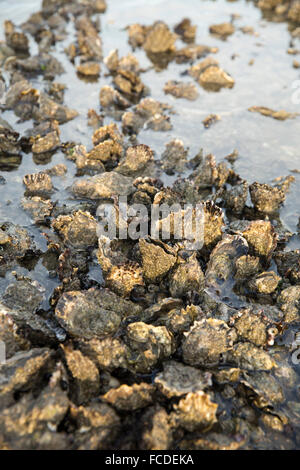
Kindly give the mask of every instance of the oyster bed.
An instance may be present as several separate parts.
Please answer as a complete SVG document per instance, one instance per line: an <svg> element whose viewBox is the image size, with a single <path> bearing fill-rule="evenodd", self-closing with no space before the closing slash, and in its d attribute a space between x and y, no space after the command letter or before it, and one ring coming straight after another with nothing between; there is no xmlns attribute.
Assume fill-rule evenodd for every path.
<svg viewBox="0 0 300 470"><path fill-rule="evenodd" d="M6 8L0 50L0 192L0 345L5 344L6 360L0 367L0 449L215 449L300 449L299 370L297 334L300 320L299 165L299 107L300 1L261 0L257 3L188 1L183 14L180 0L151 2L90 0L32 0L18 10ZM104 201L115 204L117 195L127 196L129 202L145 205L203 203L205 227L203 248L191 251L186 240L175 242L175 234L168 240L112 240L97 237L97 206Z"/></svg>

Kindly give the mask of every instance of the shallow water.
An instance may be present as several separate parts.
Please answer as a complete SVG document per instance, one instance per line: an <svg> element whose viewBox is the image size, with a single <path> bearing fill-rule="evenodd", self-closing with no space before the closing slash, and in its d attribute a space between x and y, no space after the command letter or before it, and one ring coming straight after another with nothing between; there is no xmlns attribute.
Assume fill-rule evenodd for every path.
<svg viewBox="0 0 300 470"><path fill-rule="evenodd" d="M260 10L251 2L240 0L236 2L187 0L183 4L181 0L108 0L108 11L101 17L104 57L114 48L118 48L121 56L130 52L125 27L132 23L152 24L154 20L164 20L171 28L184 17L190 17L198 27L196 43L220 47L215 56L221 66L236 80L233 90L222 89L219 93L208 92L199 87L199 96L196 101L178 100L162 91L167 80L192 80L184 75L189 65L172 63L158 74L152 69L142 75L142 80L150 89L152 98L172 105L176 113L170 117L174 128L168 132L155 132L143 129L138 136L139 143L149 144L159 158L166 143L175 138L180 138L190 150L188 155L192 158L202 147L205 153L214 153L218 162L235 149L240 153L234 167L238 174L249 181L270 182L277 177L290 174L291 170L300 168L300 117L282 122L247 111L250 106L263 106L300 113L300 103L295 102L295 82L300 79L300 69L294 69L292 64L294 59L300 60L300 56L288 55L287 50L292 42L287 23L274 23L263 18ZM65 159L61 152L57 152L47 164L39 164L33 160L31 154L22 156L22 163L16 171L0 172L8 183L0 187L0 220L18 223L28 228L40 249L46 250L46 241L19 205L24 191L22 180L25 174L37 172L61 162L68 166L67 176L52 178L57 191L53 198L61 202L69 197L66 188L72 183L75 173L75 165ZM91 147L92 129L87 126L87 113L90 108L99 109L99 92L102 85L110 83L111 77L104 77L105 67L103 63L101 76L97 82L88 83L78 78L64 52L65 47L73 41L73 26L68 24L68 40L58 43L53 53L64 65L66 72L55 80L68 85L63 103L79 111L80 116L61 127L61 141L75 141ZM7 18L19 25L41 7L41 0L0 0L0 24ZM281 219L291 232L296 232L300 214L300 174L294 173L295 179L281 213ZM235 21L236 32L225 41L214 38L209 33L208 29L211 24L230 21L231 15L239 15ZM59 281L48 278L48 272L40 261L30 275L46 287L48 296ZM14 113L9 111L1 114L20 133L33 126L30 121L20 124ZM220 114L222 119L208 130L203 127L202 120L211 113ZM142 50L136 50L135 54L141 66L146 68L152 65ZM300 248L300 239L296 233L286 249ZM252 26L257 34L248 36L237 29L243 26ZM0 281L1 291L11 280L11 274ZM42 88L44 83L41 79L33 81L35 87ZM300 39L294 39L294 47L300 50ZM36 52L36 45L31 41L31 53ZM23 268L18 268L18 272L29 273ZM111 122L109 118L105 118L105 123ZM95 276L101 275L96 269ZM248 65L253 58L254 64Z"/></svg>

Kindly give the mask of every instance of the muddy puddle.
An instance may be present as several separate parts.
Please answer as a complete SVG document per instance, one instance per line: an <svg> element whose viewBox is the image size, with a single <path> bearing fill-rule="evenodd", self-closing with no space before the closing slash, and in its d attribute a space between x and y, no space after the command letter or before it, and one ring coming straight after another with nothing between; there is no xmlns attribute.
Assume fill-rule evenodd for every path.
<svg viewBox="0 0 300 470"><path fill-rule="evenodd" d="M120 90L116 84L117 71L109 70L107 61L95 60L101 67L100 76L87 77L75 71L80 64L78 44L73 63L69 57L78 35L78 12L68 12L68 1L61 15L64 21L60 39L46 51L62 65L64 72L46 81L44 73L24 75L40 95L55 82L66 85L61 104L78 112L77 117L59 125L61 146L49 154L34 154L27 141L16 155L0 157L0 224L17 224L26 229L35 246L6 226L2 232L20 241L18 261L2 261L0 282L2 315L11 315L14 333L1 321L18 346L10 348L10 375L20 359L14 359L13 353L23 351L22 366L31 360L37 370L32 379L26 371L12 398L9 393L10 378L5 393L0 391L0 407L8 406L0 423L0 448L39 448L42 435L44 448L199 449L296 449L300 446L299 364L293 355L300 318L300 228L300 33L293 35L296 25L286 21L286 11L281 16L247 1L199 1L161 0L107 0L107 10L100 14L83 10L98 26L103 59L118 48L119 59L132 52L138 61L138 73L145 90L135 101L125 92L116 99L130 100L128 105L108 110L100 106L99 93L106 86ZM88 192L79 182L117 168L109 159L90 169L73 160L76 145L84 145L90 151L99 144L94 130L114 122L124 134L121 138L116 130L107 131L114 144L125 147L144 144L154 152L135 156L161 162L154 174L121 170L115 185L132 186L134 177L159 176L161 187L154 181L135 181L136 202L153 202L153 193L163 201L174 200L161 188L174 185L183 198L188 194L187 179L206 202L207 217L212 228L202 253L185 258L172 242L168 246L149 243L118 247L114 258L104 245L95 256L94 223L85 212L78 221L63 219L79 208L95 215L98 197L80 197ZM208 53L183 61L174 56L164 65L154 63L142 47L131 48L127 26L135 24L150 26L161 20L172 30L185 17L198 26L191 44L206 45ZM52 174L51 209L40 224L35 224L31 213L24 210L24 176L45 172L62 163L65 167L60 175ZM164 131L155 131L144 119L137 132L125 132L123 113L132 111L145 97L172 107L166 118ZM18 27L41 8L41 0L12 1L0 0L0 24L9 19ZM220 64L206 67L224 72L226 84L216 93L200 85L198 71L188 71L209 56ZM35 125L32 118L21 120L13 106L8 110L3 92L0 115L22 138ZM179 174L180 159L166 167L166 144L175 139L181 140L185 149L183 165ZM194 99L177 98L163 90L169 81L190 83ZM21 422L32 404L37 411L36 435L22 429ZM54 397L58 405L49 430L40 415ZM11 73L23 72L11 62L0 68L5 89L9 90ZM234 32L225 38L209 32L211 25L229 23ZM39 53L39 43L27 32L31 57ZM287 119L264 115L270 110L291 112ZM68 226L88 227L82 241ZM92 108L98 115L98 126L88 124L88 113ZM10 410L17 417L15 429L8 433ZM178 34L175 51L190 47ZM216 159L193 160L202 148L204 156L212 153ZM263 183L269 187L253 186L244 195L242 184ZM35 188L32 194L28 183L29 198L41 195ZM98 323L91 316L104 312ZM83 311L89 317L77 322ZM83 375L81 368L90 370L90 376ZM6 40L2 25L0 41ZM268 208L274 202L276 215ZM20 96L32 92L25 87ZM202 175L210 171L208 183ZM160 260L153 268L152 259ZM31 378L34 390L27 385ZM77 2L83 7L90 2ZM134 75L132 84L139 85ZM165 430L161 439L159 429Z"/></svg>

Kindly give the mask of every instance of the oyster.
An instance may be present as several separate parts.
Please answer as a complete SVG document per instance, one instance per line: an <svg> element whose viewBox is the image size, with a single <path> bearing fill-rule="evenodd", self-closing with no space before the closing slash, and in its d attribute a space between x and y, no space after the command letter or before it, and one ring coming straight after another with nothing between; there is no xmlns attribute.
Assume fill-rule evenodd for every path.
<svg viewBox="0 0 300 470"><path fill-rule="evenodd" d="M126 341L129 348L128 361L128 365L129 369L137 373L149 373L158 362L169 358L174 351L174 340L172 335L164 326L158 327L141 322L135 322L128 325L126 335Z"/></svg>
<svg viewBox="0 0 300 470"><path fill-rule="evenodd" d="M88 449L91 450L104 450L108 448L117 436L120 429L120 418L110 406L104 403L93 402L87 406L75 406L73 403L70 409L70 417L76 425L76 430L74 434L75 446L78 450Z"/></svg>
<svg viewBox="0 0 300 470"><path fill-rule="evenodd" d="M142 441L140 445L141 449L154 450L164 450L168 449L171 445L173 436L171 423L170 422L170 418L166 411L163 407L157 405L147 409L142 418L143 424Z"/></svg>
<svg viewBox="0 0 300 470"><path fill-rule="evenodd" d="M154 382L158 389L162 393L168 398L185 396L188 393L194 393L205 389L212 385L211 374L183 364L175 361L168 361L163 364L164 370L156 376Z"/></svg>
<svg viewBox="0 0 300 470"><path fill-rule="evenodd" d="M101 397L102 400L107 403L119 410L129 410L131 411L146 407L153 402L154 387L146 383L141 383L137 384L133 384L132 386L125 385L125 384L117 388L109 390L106 394Z"/></svg>
<svg viewBox="0 0 300 470"><path fill-rule="evenodd" d="M39 173L35 174L29 174L24 176L23 182L26 187L25 196L32 196L49 197L53 191L53 187L51 177L45 173Z"/></svg>
<svg viewBox="0 0 300 470"><path fill-rule="evenodd" d="M195 253L185 262L180 262L179 264L173 271L169 278L169 287L172 297L181 297L186 295L190 292L194 291L200 293L204 288L205 282L204 275L199 264L197 260L196 253Z"/></svg>
<svg viewBox="0 0 300 470"><path fill-rule="evenodd" d="M255 112L259 113L264 116L271 117L278 120L282 120L282 121L287 119L294 118L299 114L297 113L290 113L284 110L276 111L273 110L269 108L256 106L253 106L249 108L250 113L251 112Z"/></svg>
<svg viewBox="0 0 300 470"><path fill-rule="evenodd" d="M141 308L129 301L121 299L115 294L107 290L92 288L86 291L76 291L64 293L58 301L55 312L56 317L61 326L66 329L71 336L79 338L90 339L94 337L102 338L115 333L119 327L122 319L130 314L138 314Z"/></svg>
<svg viewBox="0 0 300 470"><path fill-rule="evenodd" d="M212 91L216 92L223 88L233 88L235 82L233 78L226 72L218 66L210 66L205 69L201 74L199 78L199 84L208 91Z"/></svg>
<svg viewBox="0 0 300 470"><path fill-rule="evenodd" d="M178 139L174 139L165 145L165 150L162 155L160 163L162 168L167 174L182 173L186 170L187 162L187 155L188 151L184 147L184 145L182 141Z"/></svg>
<svg viewBox="0 0 300 470"><path fill-rule="evenodd" d="M145 240L140 238L139 243L140 254L141 253L143 273L144 277L147 282L154 283L162 279L167 275L171 268L175 265L177 260L176 256L176 252L165 244L161 242L157 242L157 243Z"/></svg>
<svg viewBox="0 0 300 470"><path fill-rule="evenodd" d="M184 363L195 366L211 367L219 364L222 360L222 356L226 354L232 347L234 335L228 326L224 321L215 319L204 319L194 323L189 332L185 333L185 337L182 345L183 357Z"/></svg>
<svg viewBox="0 0 300 470"><path fill-rule="evenodd" d="M86 180L82 179L76 182L72 186L72 191L75 196L79 198L98 199L111 199L114 195L127 196L133 193L132 179L130 177L124 176L111 170L111 172L103 172L102 174L93 176Z"/></svg>
<svg viewBox="0 0 300 470"><path fill-rule="evenodd" d="M84 340L80 339L79 346L80 350L94 362L101 370L112 371L119 369L127 369L127 360L128 350L123 341L119 338L114 338L108 337L103 339L93 338L89 340Z"/></svg>
<svg viewBox="0 0 300 470"><path fill-rule="evenodd" d="M100 378L98 370L94 363L89 358L84 356L79 350L74 350L71 345L62 345L63 357L67 371L70 377L70 395L73 402L78 404L87 403L88 401L99 393L100 385Z"/></svg>
<svg viewBox="0 0 300 470"><path fill-rule="evenodd" d="M16 392L23 392L31 390L41 382L44 374L45 374L50 370L53 354L51 350L44 348L39 349L33 349L27 352L22 352L18 353L6 362L0 366L0 375L1 379L0 394L0 408L8 407L14 404Z"/></svg>
<svg viewBox="0 0 300 470"><path fill-rule="evenodd" d="M175 44L176 36L171 32L166 24L162 22L156 22L150 29L146 36L143 46L146 52L151 54L170 53L175 50Z"/></svg>
<svg viewBox="0 0 300 470"><path fill-rule="evenodd" d="M85 77L98 77L100 74L101 69L99 64L97 62L87 61L89 62L85 62L77 66L77 72Z"/></svg>
<svg viewBox="0 0 300 470"><path fill-rule="evenodd" d="M97 221L91 215L89 212L78 211L71 215L62 215L60 216L52 222L52 226L55 231L59 233L63 240L64 244L75 248L86 249L91 246L96 245L98 240L97 233Z"/></svg>
<svg viewBox="0 0 300 470"><path fill-rule="evenodd" d="M179 35L184 42L189 43L193 43L195 40L196 35L197 27L196 25L192 25L191 20L188 18L184 18L183 20L174 27L174 32Z"/></svg>
<svg viewBox="0 0 300 470"><path fill-rule="evenodd" d="M193 83L187 82L188 83L171 80L166 83L164 87L164 91L166 94L170 94L176 98L184 98L192 101L196 100L198 96L198 92L196 87Z"/></svg>
<svg viewBox="0 0 300 470"><path fill-rule="evenodd" d="M114 83L118 91L125 96L125 98L131 100L129 101L138 102L142 96L145 90L145 87L141 80L139 76L133 72L129 70L119 69L117 74L114 78Z"/></svg>
<svg viewBox="0 0 300 470"><path fill-rule="evenodd" d="M248 342L242 342L235 344L232 350L228 352L227 358L228 362L232 364L236 367L252 371L259 370L268 371L275 367L276 367L276 363L267 352L260 348Z"/></svg>
<svg viewBox="0 0 300 470"><path fill-rule="evenodd" d="M282 290L277 299L277 303L283 312L285 316L284 315L285 322L289 323L295 321L299 321L300 307L300 286L296 285L297 286L291 286L286 288Z"/></svg>
<svg viewBox="0 0 300 470"><path fill-rule="evenodd" d="M128 148L125 155L123 159L121 159L115 171L120 173L126 176L134 176L147 175L147 173L152 174L152 169L153 165L151 165L153 161L153 152L149 146L143 144L134 146Z"/></svg>
<svg viewBox="0 0 300 470"><path fill-rule="evenodd" d="M223 39L224 39L231 35L235 32L235 28L233 24L231 23L223 23L219 24L211 25L209 29L210 33Z"/></svg>
<svg viewBox="0 0 300 470"><path fill-rule="evenodd" d="M267 214L271 214L278 211L279 207L285 200L285 192L281 189L277 187L272 187L266 184L253 183L249 188L251 199L253 203L256 210Z"/></svg>
<svg viewBox="0 0 300 470"><path fill-rule="evenodd" d="M185 398L183 398L179 401L178 405L174 405L174 411L171 415L175 426L181 426L188 431L191 432L198 430L202 432L207 432L217 421L216 414L218 406L217 404L212 402L207 394L202 391L192 393L188 393Z"/></svg>

